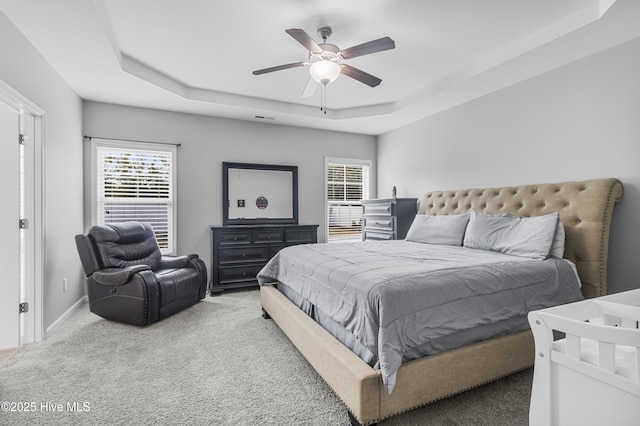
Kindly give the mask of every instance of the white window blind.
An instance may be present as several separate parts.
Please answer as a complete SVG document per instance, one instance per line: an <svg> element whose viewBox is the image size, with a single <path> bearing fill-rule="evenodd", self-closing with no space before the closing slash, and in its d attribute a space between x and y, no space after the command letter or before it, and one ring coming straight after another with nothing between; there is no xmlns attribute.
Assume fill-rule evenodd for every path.
<svg viewBox="0 0 640 426"><path fill-rule="evenodd" d="M327 185L327 211L328 225L327 242L351 240L362 240L362 199L367 199L369 192L369 164L351 164L347 162L329 162L326 167Z"/></svg>
<svg viewBox="0 0 640 426"><path fill-rule="evenodd" d="M174 170L175 146L159 146L157 150L154 144L137 144L136 149L119 143L100 143L96 143L96 190L95 223L106 224L133 220L151 223L162 253L174 253ZM140 145L149 145L149 147L140 147Z"/></svg>

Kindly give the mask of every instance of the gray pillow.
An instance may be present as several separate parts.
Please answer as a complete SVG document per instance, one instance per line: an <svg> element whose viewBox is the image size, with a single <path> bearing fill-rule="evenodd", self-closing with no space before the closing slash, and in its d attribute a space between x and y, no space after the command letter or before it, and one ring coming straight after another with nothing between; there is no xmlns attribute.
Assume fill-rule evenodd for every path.
<svg viewBox="0 0 640 426"><path fill-rule="evenodd" d="M426 215L420 214L416 215L405 239L409 241L432 244L443 245L461 246L463 241L464 234L469 220L470 213L455 215Z"/></svg>
<svg viewBox="0 0 640 426"><path fill-rule="evenodd" d="M551 249L550 250L550 255L559 258L563 258L564 254L565 246L565 232L564 227L562 221L558 217L557 225Z"/></svg>
<svg viewBox="0 0 640 426"><path fill-rule="evenodd" d="M464 246L473 248L496 251L508 254L542 260L549 256L559 218L558 212L543 216L523 217L508 214L488 215L473 211L464 238Z"/></svg>

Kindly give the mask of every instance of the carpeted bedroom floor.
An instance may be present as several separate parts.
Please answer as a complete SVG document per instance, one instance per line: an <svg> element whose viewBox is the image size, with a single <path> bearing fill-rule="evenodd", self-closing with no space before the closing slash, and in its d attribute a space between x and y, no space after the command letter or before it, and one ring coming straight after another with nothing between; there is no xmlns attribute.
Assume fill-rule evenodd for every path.
<svg viewBox="0 0 640 426"><path fill-rule="evenodd" d="M348 425L348 419L345 407L297 351L273 321L261 318L258 290L248 290L212 297L174 316L145 328L139 328L107 321L90 313L85 303L44 342L24 346L0 364L0 425L176 425ZM528 370L487 385L380 422L380 426L421 425L527 425L532 371Z"/></svg>

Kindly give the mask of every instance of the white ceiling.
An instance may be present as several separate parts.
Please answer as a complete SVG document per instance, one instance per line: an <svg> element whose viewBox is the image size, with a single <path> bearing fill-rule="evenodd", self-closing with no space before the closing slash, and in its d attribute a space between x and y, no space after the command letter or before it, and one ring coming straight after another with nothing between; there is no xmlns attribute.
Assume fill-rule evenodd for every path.
<svg viewBox="0 0 640 426"><path fill-rule="evenodd" d="M636 37L640 37L640 0L441 0L91 0L0 0L0 10L16 25L81 98L88 100L274 123L377 135ZM283 30L300 27L320 43L316 30L325 24L334 28L329 42L345 48L385 36L393 38L397 48L345 61L383 80L375 89L343 75L328 86L326 91L327 115L320 112L320 89L311 98L300 97L309 77L307 68L293 68L255 77L251 71L309 59L307 50Z"/></svg>

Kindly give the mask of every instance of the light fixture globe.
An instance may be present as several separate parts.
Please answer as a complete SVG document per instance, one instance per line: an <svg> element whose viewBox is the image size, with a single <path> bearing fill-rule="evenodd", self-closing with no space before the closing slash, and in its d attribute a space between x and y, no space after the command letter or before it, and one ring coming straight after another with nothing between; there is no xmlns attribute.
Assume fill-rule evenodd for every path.
<svg viewBox="0 0 640 426"><path fill-rule="evenodd" d="M324 59L316 62L311 65L310 70L310 76L317 82L326 85L336 80L340 74L341 69L340 65L333 61Z"/></svg>

